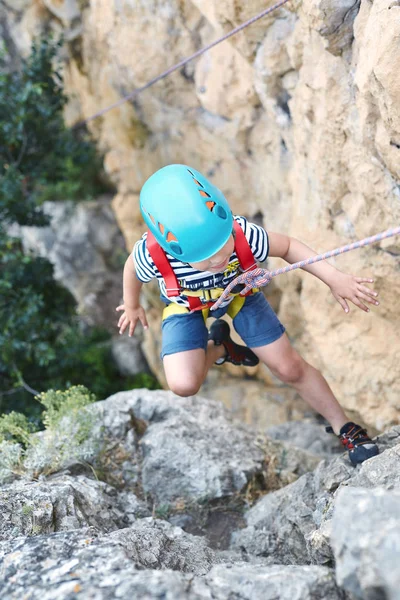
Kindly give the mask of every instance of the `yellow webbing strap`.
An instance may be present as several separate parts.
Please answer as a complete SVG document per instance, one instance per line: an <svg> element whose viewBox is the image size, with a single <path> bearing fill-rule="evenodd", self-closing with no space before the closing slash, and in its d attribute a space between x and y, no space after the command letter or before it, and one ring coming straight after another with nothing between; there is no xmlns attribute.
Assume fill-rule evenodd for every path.
<svg viewBox="0 0 400 600"><path fill-rule="evenodd" d="M186 307L177 304L172 301L169 305L164 308L162 316L162 321L169 317L176 314L186 314L190 313L190 309ZM205 321L207 320L209 312L209 307L205 307L201 312Z"/></svg>
<svg viewBox="0 0 400 600"><path fill-rule="evenodd" d="M227 308L227 314L233 319L239 312L243 306L247 296L240 296L240 294L235 294L234 298ZM190 313L190 309L186 307L177 304L172 301L169 305L164 308L163 313L162 320L164 320L170 316L176 314L186 314ZM209 307L205 307L201 311L205 322L209 315L210 309ZM217 288L214 290L208 290L209 292L220 291L222 288ZM200 290L199 293L195 292L195 293L190 292L190 295L195 295L200 296ZM259 291L258 287L252 290L253 294Z"/></svg>
<svg viewBox="0 0 400 600"><path fill-rule="evenodd" d="M239 312L243 306L246 299L246 297L244 296L236 295L232 301L229 305L227 310L227 314L233 319Z"/></svg>
<svg viewBox="0 0 400 600"><path fill-rule="evenodd" d="M162 320L164 320L170 316L176 314L184 314L190 312L188 308L177 304L173 302L172 302L163 309L163 313Z"/></svg>
<svg viewBox="0 0 400 600"><path fill-rule="evenodd" d="M203 298L207 303L207 301L216 300L223 294L224 288L219 288L194 290L182 289L180 293L184 296L197 297ZM235 295L234 293L230 295Z"/></svg>

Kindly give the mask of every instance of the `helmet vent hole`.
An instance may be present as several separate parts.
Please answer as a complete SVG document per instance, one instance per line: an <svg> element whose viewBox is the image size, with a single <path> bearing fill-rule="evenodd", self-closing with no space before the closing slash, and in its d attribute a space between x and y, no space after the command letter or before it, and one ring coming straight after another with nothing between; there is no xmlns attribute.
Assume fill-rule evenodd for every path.
<svg viewBox="0 0 400 600"><path fill-rule="evenodd" d="M150 218L154 225L156 224L156 222L154 218L151 214L148 213Z"/></svg>
<svg viewBox="0 0 400 600"><path fill-rule="evenodd" d="M182 255L182 250L179 244L178 243L173 241L173 242L170 243L170 247L171 251L177 255Z"/></svg>
<svg viewBox="0 0 400 600"><path fill-rule="evenodd" d="M214 207L215 207L216 203L212 201L210 201L206 202L206 204L207 208L211 211L213 211Z"/></svg>
<svg viewBox="0 0 400 600"><path fill-rule="evenodd" d="M174 234L172 232L168 232L166 237L166 241L169 242L175 241L176 242L178 241Z"/></svg>
<svg viewBox="0 0 400 600"><path fill-rule="evenodd" d="M200 195L204 197L210 198L211 197L208 193L203 190L199 190Z"/></svg>
<svg viewBox="0 0 400 600"><path fill-rule="evenodd" d="M202 188L204 187L199 181L194 178L194 182Z"/></svg>
<svg viewBox="0 0 400 600"><path fill-rule="evenodd" d="M214 210L213 212L214 212L222 219L226 220L228 217L227 213L223 207L219 205L217 205Z"/></svg>
<svg viewBox="0 0 400 600"><path fill-rule="evenodd" d="M164 225L163 225L160 223L158 223L158 227L162 235L164 235L165 228Z"/></svg>
<svg viewBox="0 0 400 600"><path fill-rule="evenodd" d="M188 169L187 168L188 172L192 175L193 178L194 176L194 174Z"/></svg>

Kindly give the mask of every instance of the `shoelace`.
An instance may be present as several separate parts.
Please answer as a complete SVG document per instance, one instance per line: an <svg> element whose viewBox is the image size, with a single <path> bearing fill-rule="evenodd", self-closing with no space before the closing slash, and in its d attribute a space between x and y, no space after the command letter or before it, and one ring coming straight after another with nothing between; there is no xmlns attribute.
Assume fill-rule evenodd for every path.
<svg viewBox="0 0 400 600"><path fill-rule="evenodd" d="M340 435L340 439L343 445L347 448L351 449L357 446L364 445L369 443L373 443L368 436L366 430L360 427L357 429L354 425L349 431Z"/></svg>
<svg viewBox="0 0 400 600"><path fill-rule="evenodd" d="M347 449L352 449L357 446L368 444L373 444L374 442L368 437L367 430L361 427L353 426L349 431L338 435L341 442ZM326 432L334 434L333 428L329 426L325 428Z"/></svg>

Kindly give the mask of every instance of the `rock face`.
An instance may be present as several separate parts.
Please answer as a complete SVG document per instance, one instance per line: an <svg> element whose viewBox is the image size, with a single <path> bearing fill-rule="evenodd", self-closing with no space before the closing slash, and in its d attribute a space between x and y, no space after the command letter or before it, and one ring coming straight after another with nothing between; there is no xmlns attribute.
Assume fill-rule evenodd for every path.
<svg viewBox="0 0 400 600"><path fill-rule="evenodd" d="M54 277L68 289L76 299L78 312L89 325L103 325L115 332L115 307L122 297L122 285L120 271L124 253L123 239L117 225L110 204L110 198L104 197L95 201L78 203L70 201L60 202L45 202L43 206L44 211L51 219L50 225L45 227L20 226L19 234L22 239L25 251L32 252L48 259L54 265Z"/></svg>
<svg viewBox="0 0 400 600"><path fill-rule="evenodd" d="M122 528L133 522L139 517L149 516L149 510L132 494L128 496L103 482L94 480L82 475L72 477L66 473L52 478L45 482L23 482L3 487L0 500L2 519L0 526L0 540L23 535L39 535L54 532L93 526L98 530L104 532Z"/></svg>
<svg viewBox="0 0 400 600"><path fill-rule="evenodd" d="M92 427L82 445L52 471L57 449L48 432L34 435L33 453L1 475L6 483L0 486L0 586L2 599L11 600L23 597L48 600L77 597L107 599L155 598L201 600L234 598L238 600L344 600L398 597L398 537L400 497L400 427L394 427L377 439L382 453L355 469L346 455L330 456L326 446L322 462L304 449L266 438L262 442L257 431L233 425L221 404L199 397L181 399L168 392L133 391L118 394L89 406ZM59 443L72 446L67 419L59 425ZM7 463L4 442L0 450L0 465Z"/></svg>
<svg viewBox="0 0 400 600"><path fill-rule="evenodd" d="M145 494L151 494L157 504L172 503L179 500L188 502L223 498L240 492L256 477L261 477L265 469L266 449L276 455L277 487L314 468L320 459L303 450L290 451L278 441L266 440L249 428L235 426L228 421L226 411L220 403L199 397L179 398L170 392L153 392L146 390L117 393L106 401L96 402L91 408L91 433L80 446L74 446L72 439L74 428L69 425L69 419L62 423L64 437L47 432L39 434L23 465L29 477L36 478L42 473L49 473L56 460L58 471L82 461L93 463L101 472L107 471L106 481L122 489L136 489L139 483ZM9 482L12 472L11 467L8 473L3 469L2 482ZM68 435L72 437L69 445L65 443ZM79 494L79 490L73 489L73 495ZM110 491L102 490L102 496Z"/></svg>
<svg viewBox="0 0 400 600"><path fill-rule="evenodd" d="M119 190L112 203L129 250L143 229L137 196L147 176L165 164L186 161L205 173L228 197L234 212L260 218L266 228L295 236L320 252L398 225L400 214L400 132L399 85L400 51L397 36L400 24L400 6L391 0L307 0L292 2L217 47L135 98L88 124L105 155L105 168ZM17 53L27 54L32 36L47 27L64 34L70 45L65 64L65 82L72 99L65 115L69 123L86 118L131 92L181 59L266 8L260 0L240 4L231 0L177 0L131 3L19 0L15 2L2 3L2 24ZM341 256L332 262L339 268L361 276L372 276L383 302L368 315L354 308L347 318L324 285L310 275L298 272L275 279L282 293L279 314L299 350L324 373L347 410L361 411L365 422L380 429L399 422L399 379L393 375L398 371L400 328L397 306L399 245L396 237L379 244ZM157 373L161 366L150 354L147 343L148 361ZM159 336L159 316L155 311L153 336Z"/></svg>
<svg viewBox="0 0 400 600"><path fill-rule="evenodd" d="M134 598L177 600L224 600L229 597L247 600L275 599L290 600L294 598L308 600L341 600L345 597L336 584L331 571L323 567L314 566L296 567L264 566L261 561L255 566L242 563L211 566L212 551L205 549L203 558L199 540L181 532L180 541L170 544L174 538L171 526L167 530L170 536L164 535L162 552L158 556L158 548L143 549L142 530L123 530L116 536L98 534L92 530L78 530L49 536L45 539L41 536L0 543L0 552L4 557L3 570L5 583L2 587L3 597L8 599L21 597L28 589L32 600L42 598L46 600L59 598L92 597L104 599L120 598L127 600ZM139 552L130 550L135 534ZM191 553L196 555L193 563ZM154 567L149 568L148 562Z"/></svg>
<svg viewBox="0 0 400 600"><path fill-rule="evenodd" d="M93 201L77 203L70 201L44 203L43 210L50 218L50 223L47 227L21 226L13 232L21 237L25 251L32 252L49 260L54 265L54 277L71 292L77 302L77 311L85 325L105 327L112 335L112 353L121 373L125 375L133 375L149 370L141 349L141 343L143 338L141 329L137 327L134 338L121 338L118 334L116 326L117 318L115 308L122 300L122 286L121 269L125 260L124 241L115 219L110 203L110 198L106 196Z"/></svg>
<svg viewBox="0 0 400 600"><path fill-rule="evenodd" d="M388 490L380 487L371 491L357 488L342 489L336 499L336 508L332 526L332 541L337 563L337 581L358 597L382 597L397 598L399 591L400 575L396 559L400 550L398 533L400 525L400 489Z"/></svg>

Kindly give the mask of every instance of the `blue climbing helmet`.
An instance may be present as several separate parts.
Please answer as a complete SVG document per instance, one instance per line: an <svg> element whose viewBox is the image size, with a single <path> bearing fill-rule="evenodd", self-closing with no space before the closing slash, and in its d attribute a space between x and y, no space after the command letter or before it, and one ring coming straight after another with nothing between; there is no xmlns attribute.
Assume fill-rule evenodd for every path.
<svg viewBox="0 0 400 600"><path fill-rule="evenodd" d="M227 201L221 191L207 180L201 173L186 165L174 164L162 168L154 173L144 184L140 194L140 206L143 218L159 244L165 251L182 262L196 263L207 259L219 251L227 242L232 232L233 224L233 217Z"/></svg>

